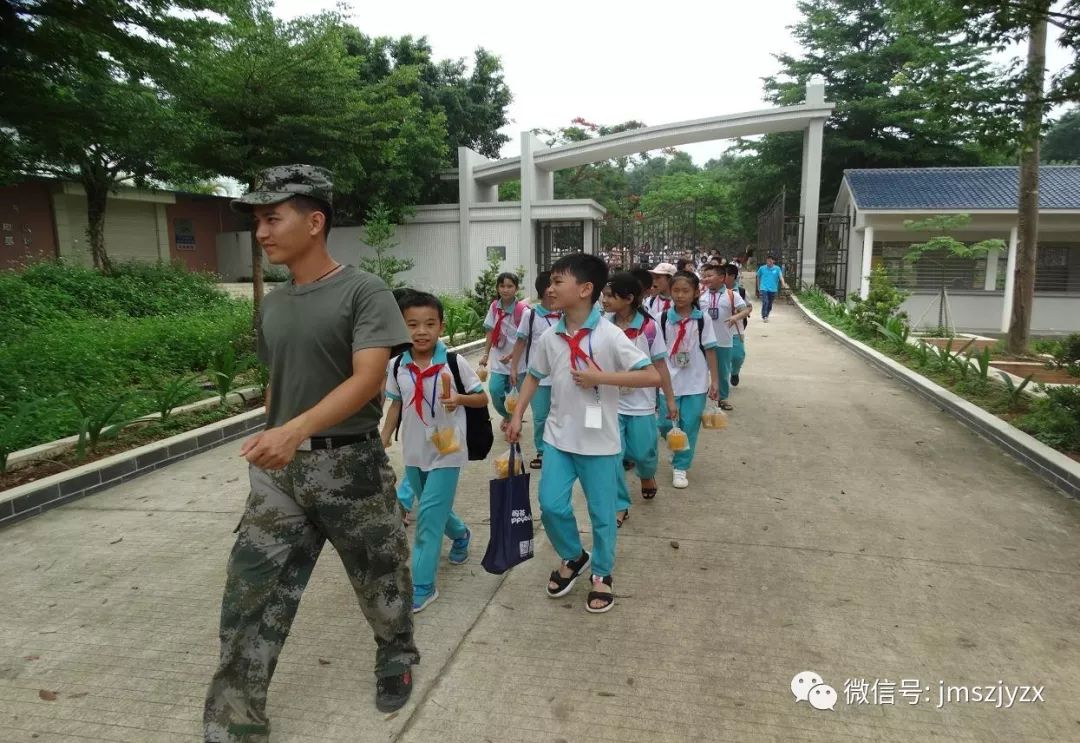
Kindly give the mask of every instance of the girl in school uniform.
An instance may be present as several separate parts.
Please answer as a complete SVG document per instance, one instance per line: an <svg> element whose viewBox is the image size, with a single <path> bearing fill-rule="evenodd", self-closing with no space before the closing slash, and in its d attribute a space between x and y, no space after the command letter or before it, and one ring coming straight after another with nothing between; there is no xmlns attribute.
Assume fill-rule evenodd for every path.
<svg viewBox="0 0 1080 743"><path fill-rule="evenodd" d="M673 487L680 489L688 487L688 471L692 465L703 413L708 399L718 399L718 371L716 355L712 350L717 344L713 328L697 305L699 290L699 278L690 272L679 272L673 278L671 284L673 307L661 317L661 329L665 339L668 353L667 363L678 414L678 425L688 436L689 448L673 453ZM672 429L672 422L666 418L660 421L660 433L665 436ZM665 393L660 393L658 401L659 410L666 410L667 399Z"/></svg>
<svg viewBox="0 0 1080 743"><path fill-rule="evenodd" d="M487 338L483 357L479 363L480 369L490 369L489 390L491 400L496 410L503 419L503 429L512 414L506 410L505 401L512 386L510 382L511 371L519 372L519 383L521 369L511 370L512 357L518 326L528 305L516 298L520 283L518 276L512 273L502 273L497 278L498 298L491 303L484 322Z"/></svg>
<svg viewBox="0 0 1080 743"><path fill-rule="evenodd" d="M608 320L616 325L643 352L648 356L659 373L667 404L661 413L671 420L677 419L678 413L666 362L667 349L657 323L642 306L642 290L639 280L631 273L621 272L613 275L603 291L602 299ZM655 475L658 460L656 406L657 395L655 388L620 388L618 415L622 446L622 459L635 465L641 481L642 498L651 499L657 494ZM616 501L617 513L616 524L619 528L628 519L631 502L625 477L620 477L617 484Z"/></svg>

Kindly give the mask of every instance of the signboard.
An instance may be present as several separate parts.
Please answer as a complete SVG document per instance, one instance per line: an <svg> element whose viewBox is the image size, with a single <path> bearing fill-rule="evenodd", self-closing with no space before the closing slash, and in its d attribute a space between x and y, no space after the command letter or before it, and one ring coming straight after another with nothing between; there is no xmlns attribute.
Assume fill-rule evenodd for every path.
<svg viewBox="0 0 1080 743"><path fill-rule="evenodd" d="M187 218L176 218L174 221L174 227L176 250L181 251L194 251L196 248L196 244L194 227L192 219Z"/></svg>

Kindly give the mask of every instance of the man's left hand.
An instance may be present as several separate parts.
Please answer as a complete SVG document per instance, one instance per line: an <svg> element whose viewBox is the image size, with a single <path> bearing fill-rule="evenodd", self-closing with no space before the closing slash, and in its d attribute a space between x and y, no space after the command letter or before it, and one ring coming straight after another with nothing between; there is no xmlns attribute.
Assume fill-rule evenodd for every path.
<svg viewBox="0 0 1080 743"><path fill-rule="evenodd" d="M281 427L275 427L257 434L247 439L241 447L241 455L245 457L247 461L257 467L267 470L278 470L284 468L293 460L298 447L305 437L294 431Z"/></svg>

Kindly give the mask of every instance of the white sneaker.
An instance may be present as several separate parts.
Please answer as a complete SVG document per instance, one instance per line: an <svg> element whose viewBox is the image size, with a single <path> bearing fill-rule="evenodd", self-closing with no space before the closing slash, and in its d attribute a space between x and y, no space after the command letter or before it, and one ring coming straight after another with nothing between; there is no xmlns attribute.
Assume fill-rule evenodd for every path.
<svg viewBox="0 0 1080 743"><path fill-rule="evenodd" d="M768 323L769 320L768 317L763 317L762 319L764 323Z"/></svg>
<svg viewBox="0 0 1080 743"><path fill-rule="evenodd" d="M686 472L681 470L673 470L673 487L679 489L683 489L687 488L689 483Z"/></svg>

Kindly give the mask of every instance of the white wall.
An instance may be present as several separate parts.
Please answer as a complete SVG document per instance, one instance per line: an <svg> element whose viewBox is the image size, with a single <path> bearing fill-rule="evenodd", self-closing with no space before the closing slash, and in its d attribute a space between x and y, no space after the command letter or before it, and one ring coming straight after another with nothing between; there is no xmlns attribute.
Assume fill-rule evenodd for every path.
<svg viewBox="0 0 1080 743"><path fill-rule="evenodd" d="M459 277L458 221L407 222L395 228L394 239L399 243L393 252L397 257L414 259L414 269L401 275L403 280L415 288L440 292L458 292L472 287L477 277L487 266L486 250L488 246L503 245L507 250L507 257L503 264L504 270L511 270L520 264L531 266L531 262L519 250L519 223L515 214L513 218L493 220L475 221L469 226L468 274L462 281ZM242 276L251 276L249 249L250 232L234 232L219 234L217 244L219 273L225 281L233 281ZM357 265L361 257L373 255L373 251L363 242L363 227L338 227L331 231L328 248L335 259L349 265Z"/></svg>
<svg viewBox="0 0 1080 743"><path fill-rule="evenodd" d="M966 332L999 334L1003 305L1003 291L991 292L949 293L949 305L954 325L958 331ZM1080 331L1080 295L1036 293L1034 301L1031 329L1032 334L1054 334ZM902 306L913 324L925 313L924 317L917 327L924 329L936 327L938 317L936 293L917 293L908 297Z"/></svg>

